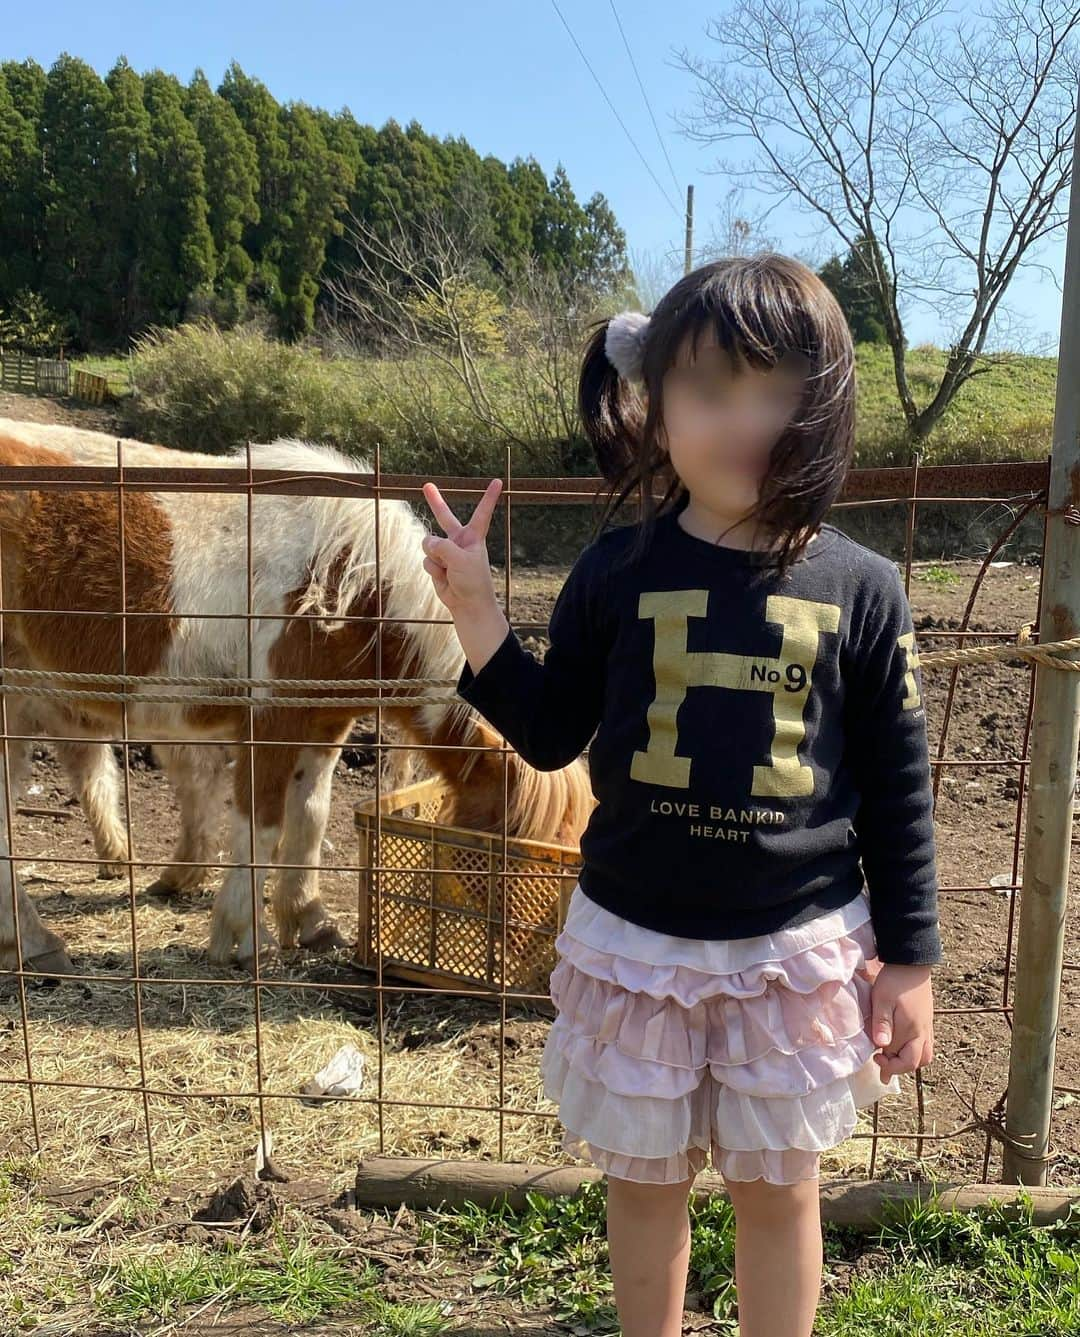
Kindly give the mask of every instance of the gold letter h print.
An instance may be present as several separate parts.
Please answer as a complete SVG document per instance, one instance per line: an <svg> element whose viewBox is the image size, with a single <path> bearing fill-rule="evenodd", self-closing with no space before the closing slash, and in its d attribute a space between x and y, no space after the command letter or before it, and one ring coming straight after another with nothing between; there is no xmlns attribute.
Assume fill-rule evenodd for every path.
<svg viewBox="0 0 1080 1337"><path fill-rule="evenodd" d="M646 750L634 752L630 776L640 781L676 788L689 787L691 757L677 755L678 740L677 715L690 687L705 686L769 693L772 699L773 731L769 765L754 765L751 793L759 797L795 797L813 794L813 769L799 762L797 750L805 735L803 712L808 696L821 633L838 631L841 609L836 605L771 594L766 600L766 621L780 624L783 630L780 653L776 657L687 650L689 617L706 617L709 590L642 592L639 601L639 618L653 620L656 695L648 711L649 738Z"/></svg>

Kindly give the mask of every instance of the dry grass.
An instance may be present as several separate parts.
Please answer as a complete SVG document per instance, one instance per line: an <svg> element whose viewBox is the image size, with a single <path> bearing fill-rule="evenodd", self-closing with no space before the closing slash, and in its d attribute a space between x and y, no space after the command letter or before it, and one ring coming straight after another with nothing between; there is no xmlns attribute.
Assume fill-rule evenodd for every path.
<svg viewBox="0 0 1080 1337"><path fill-rule="evenodd" d="M258 1138L258 1102L249 1096L187 1093L254 1092L258 1086L253 989L238 971L231 985L170 982L214 978L204 955L211 895L169 903L141 892L154 878L154 867L135 871L135 921L141 973L160 981L141 987L143 1052L140 1064L133 985L116 978L131 973L131 916L126 882L98 881L93 868L55 862L55 855L89 855L78 810L67 822L20 817L16 829L16 854L38 856L19 865L27 888L48 921L64 933L78 968L101 979L26 989L32 1068L36 1079L139 1086L165 1093L148 1097L156 1169L166 1174L211 1173L242 1161ZM499 1154L496 1113L385 1106L381 1147L377 1108L366 1099L499 1105L498 1004L390 991L385 996L381 1093L377 1020L372 992L325 986L261 990L262 1090L289 1098L264 1100L265 1116L281 1165L331 1177L349 1170L364 1153ZM142 1093L35 1087L42 1152L52 1174L71 1178L121 1176L147 1164ZM333 872L333 863L356 861L350 840L353 807L367 791L343 779L336 787L324 895L342 924L356 926L355 874ZM503 1104L528 1110L552 1110L539 1091L537 1055L545 1022L512 1018L503 1072ZM132 772L136 856L155 862L168 852L171 802L165 781L156 773ZM365 1085L359 1099L308 1106L295 1096L342 1044L352 1042L365 1054ZM34 1140L26 1089L4 1084L0 1089L0 1154L32 1155ZM269 978L310 984L314 978L365 985L372 977L350 970L344 952L336 962L296 951ZM503 1152L508 1158L547 1158L555 1153L550 1120L506 1116ZM18 991L6 980L0 998L0 1021L8 1037L0 1055L0 1078L23 1078L26 1072ZM51 762L37 762L34 777L42 792L30 802L54 804L63 779Z"/></svg>
<svg viewBox="0 0 1080 1337"><path fill-rule="evenodd" d="M248 1157L258 1137L258 1101L251 1097L186 1093L255 1091L258 1086L253 987L168 983L168 975L209 976L192 911L181 921L169 907L141 904L136 911L142 970L163 980L142 988L142 1066L140 1062L133 985L105 980L27 990L32 1069L38 1079L140 1086L141 1070L149 1089L176 1094L148 1096L156 1168L166 1174L219 1171ZM320 990L269 988L260 991L262 1089L291 1099L265 1099L265 1117L282 1167L332 1177L350 1170L361 1156L381 1150L376 1107L363 1099L378 1092L378 1045L376 1016L349 1018L348 1006L374 1012L371 998L328 986ZM494 1059L498 1041L497 1008L482 1003L388 996L384 1010L383 1098L448 1104L499 1104L498 1063L485 1064L477 1049ZM38 1124L50 1172L73 1179L127 1174L147 1161L142 1093L36 1087ZM386 1106L383 1149L390 1154L497 1152L497 1116L473 1111ZM365 1055L365 1087L359 1100L306 1105L296 1094L341 1045L351 1042ZM520 1108L551 1108L539 1095L535 1047L514 1042L512 1030L504 1067L504 1103ZM5 1085L0 1093L0 1150L19 1156L32 1151L33 1138L26 1090ZM125 971L130 961L130 920L126 907L96 911L92 948ZM549 1122L508 1117L505 1152L509 1159L550 1159L554 1152ZM9 1042L0 1058L0 1077L24 1077L18 998L9 990L3 1004ZM304 981L311 957L300 957L274 978ZM71 940L77 959L84 944Z"/></svg>

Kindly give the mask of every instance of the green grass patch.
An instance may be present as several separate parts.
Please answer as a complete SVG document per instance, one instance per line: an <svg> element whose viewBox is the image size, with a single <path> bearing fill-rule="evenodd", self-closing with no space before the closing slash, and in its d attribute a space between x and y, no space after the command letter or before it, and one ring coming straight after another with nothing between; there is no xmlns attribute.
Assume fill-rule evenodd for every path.
<svg viewBox="0 0 1080 1337"><path fill-rule="evenodd" d="M914 1332L926 1337L959 1337L974 1333L991 1337L1057 1337L1080 1333L1080 1212L1074 1203L1067 1218L1047 1226L1032 1225L1030 1198L1024 1198L1020 1212L993 1205L979 1214L943 1211L931 1203L915 1207L904 1219L882 1229L875 1240L892 1254L890 1264L879 1275L860 1279L826 1308L821 1332L833 1337L905 1337Z"/></svg>
<svg viewBox="0 0 1080 1337"><path fill-rule="evenodd" d="M1057 369L1056 358L1012 355L986 363L986 368L964 386L934 431L920 446L924 464L938 464L1044 458L1050 451ZM856 467L881 467L908 463L912 457L898 400L891 350L879 345L860 345L857 349ZM945 364L946 352L930 345L909 349L907 360L908 379L917 404L924 406L932 400Z"/></svg>
<svg viewBox="0 0 1080 1337"><path fill-rule="evenodd" d="M103 376L107 379L110 392L119 399L132 394L132 382L130 360L127 356L117 355L115 356L87 356L71 360L73 366L88 373Z"/></svg>
<svg viewBox="0 0 1080 1337"><path fill-rule="evenodd" d="M86 1215L59 1209L37 1195L42 1166L32 1160L0 1159L0 1334L57 1333L61 1317L66 1334L118 1334L138 1331L181 1330L203 1310L227 1327L229 1314L263 1311L293 1331L324 1330L324 1325L370 1337L435 1337L453 1325L442 1304L424 1298L416 1303L391 1302L382 1292L379 1270L352 1245L334 1236L316 1237L300 1213L290 1209L263 1234L218 1245L179 1245L143 1231L137 1216L158 1202L164 1184L150 1174L119 1184L105 1222L88 1222Z"/></svg>
<svg viewBox="0 0 1080 1337"><path fill-rule="evenodd" d="M994 1204L978 1214L943 1209L934 1201L894 1213L890 1223L869 1234L825 1224L825 1290L815 1328L816 1337L965 1337L1059 1337L1080 1332L1080 1209L1050 1226L1033 1225L1031 1198L1023 1195L1017 1209ZM424 1229L431 1244L463 1253L474 1266L473 1287L533 1305L546 1305L575 1331L616 1332L618 1327L613 1301L605 1229L605 1192L602 1180L584 1186L574 1198L552 1199L530 1192L526 1209L517 1213L504 1205L427 1214ZM729 1201L716 1197L691 1210L692 1234L688 1287L724 1329L737 1333L734 1269L735 1220ZM852 1266L866 1251L874 1251L875 1265L863 1271Z"/></svg>
<svg viewBox="0 0 1080 1337"><path fill-rule="evenodd" d="M593 1182L571 1197L551 1197L531 1192L527 1194L528 1208L518 1213L504 1203L488 1209L469 1204L453 1212L430 1212L421 1220L421 1238L436 1248L451 1248L477 1260L471 1283L475 1290L515 1299L529 1306L550 1306L558 1320L598 1331L611 1331L615 1318L604 1222L606 1197L602 1184Z"/></svg>
<svg viewBox="0 0 1080 1337"><path fill-rule="evenodd" d="M206 1324L263 1311L295 1332L326 1327L373 1337L437 1337L465 1320L471 1330L484 1327L486 1311L545 1311L575 1334L618 1332L606 1238L606 1188L603 1180L588 1184L573 1197L550 1198L533 1192L520 1212L502 1205L416 1213L409 1228L427 1256L422 1271L451 1278L446 1294L469 1292L481 1311L455 1316L456 1303L408 1293L408 1274L397 1272L392 1300L362 1246L314 1226L290 1207L262 1235L198 1246L173 1242L142 1229L136 1215L156 1198L152 1177L124 1183L131 1207L121 1205L106 1225L57 1209L34 1192L40 1166L11 1161L0 1164L0 1333L57 1332L58 1317L72 1335L183 1329L205 1311ZM1021 1193L1016 1207L993 1203L976 1213L945 1210L937 1200L889 1209L886 1223L869 1234L826 1224L824 1286L814 1337L1073 1337L1080 1332L1080 1209L1048 1226L1033 1224L1031 1198ZM730 1202L718 1196L693 1207L689 1291L714 1320L715 1330L737 1336L737 1294L734 1282L735 1219Z"/></svg>
<svg viewBox="0 0 1080 1337"><path fill-rule="evenodd" d="M938 563L931 563L915 574L916 578L936 588L948 588L958 583L961 578L958 572Z"/></svg>
<svg viewBox="0 0 1080 1337"><path fill-rule="evenodd" d="M446 353L420 352L397 360L328 355L314 346L283 344L254 329L221 330L195 322L143 338L130 359L88 359L86 363L130 382L136 392L123 401L130 434L181 448L220 452L280 436L296 436L370 457L378 441L387 471L502 472L509 443L513 468L520 472L547 474L593 473L596 466L571 409L576 401L577 351L566 349L555 363L519 355L477 355L465 374ZM918 446L925 464L1044 458L1050 450L1057 359L1017 356L993 361L963 389L932 434ZM878 345L857 348L858 379L856 468L910 463L913 451L897 396L891 352ZM918 404L930 402L945 363L945 352L929 346L910 350L908 377Z"/></svg>
<svg viewBox="0 0 1080 1337"><path fill-rule="evenodd" d="M148 1319L165 1320L175 1318L191 1307L215 1300L260 1306L286 1324L305 1323L331 1312L340 1313L357 1309L376 1280L373 1270L356 1275L341 1259L303 1236L288 1240L280 1226L275 1224L273 1245L260 1248L247 1246L219 1249L188 1247L173 1255L128 1256L107 1270L94 1289L96 1304L104 1317L132 1323Z"/></svg>

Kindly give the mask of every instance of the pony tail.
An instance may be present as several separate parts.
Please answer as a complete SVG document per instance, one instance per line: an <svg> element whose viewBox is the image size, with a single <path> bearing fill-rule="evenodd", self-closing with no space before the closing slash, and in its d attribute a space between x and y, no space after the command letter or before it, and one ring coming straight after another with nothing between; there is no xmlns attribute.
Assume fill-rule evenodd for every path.
<svg viewBox="0 0 1080 1337"><path fill-rule="evenodd" d="M591 445L601 475L612 485L621 483L636 470L645 415L641 400L623 379L607 355L605 344L610 317L595 323L584 349L578 387L578 408L585 433Z"/></svg>

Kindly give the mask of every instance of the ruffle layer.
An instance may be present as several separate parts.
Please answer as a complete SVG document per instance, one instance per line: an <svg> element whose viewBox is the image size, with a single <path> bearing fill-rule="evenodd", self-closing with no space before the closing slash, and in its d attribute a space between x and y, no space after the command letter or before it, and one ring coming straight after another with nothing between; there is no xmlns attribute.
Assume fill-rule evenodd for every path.
<svg viewBox="0 0 1080 1337"><path fill-rule="evenodd" d="M678 962L655 964L629 958L581 942L565 927L557 941L559 956L584 973L611 982L628 991L674 1000L687 1009L717 994L743 998L763 993L773 981L796 993L810 994L826 979L849 979L876 949L872 927L868 921L847 932L839 930L839 936L784 957L773 956L729 972L709 971Z"/></svg>
<svg viewBox="0 0 1080 1337"><path fill-rule="evenodd" d="M683 964L709 974L726 975L759 962L784 959L829 940L844 936L870 919L870 902L865 889L845 904L801 924L753 937L724 939L699 939L661 933L637 924L602 907L587 896L579 884L575 886L568 905L564 931L580 943L616 956L650 965Z"/></svg>
<svg viewBox="0 0 1080 1337"><path fill-rule="evenodd" d="M833 1045L852 1038L864 1028L871 1008L871 983L858 974L848 980L821 977L814 989L801 993L774 985L740 998L717 993L689 1008L668 997L657 998L647 992L630 992L609 980L587 975L566 958L557 963L550 980L550 992L558 1010L555 1029L591 1038L636 1059L650 1060L678 1068L699 1070L707 1063L726 1067L754 1063L774 1049L789 1056L811 1045Z"/></svg>
<svg viewBox="0 0 1080 1337"><path fill-rule="evenodd" d="M671 1157L651 1159L614 1153L589 1143L567 1131L562 1138L563 1149L576 1158L591 1160L604 1174L635 1182L664 1184L681 1182L706 1169L709 1162L709 1150L695 1145ZM790 1184L806 1179L817 1179L820 1172L820 1153L795 1149L775 1151L769 1149L750 1151L724 1149L714 1141L712 1147L712 1164L727 1181L743 1181L763 1178L775 1184Z"/></svg>
<svg viewBox="0 0 1080 1337"><path fill-rule="evenodd" d="M811 1046L788 1054L775 1047L756 1060L728 1067L708 1065L712 1076L731 1089L753 1095L790 1098L809 1094L817 1087L850 1076L871 1057L876 1047L864 1032L829 1046ZM668 1099L686 1095L702 1080L701 1070L673 1066L662 1061L639 1058L622 1052L617 1046L554 1028L547 1044L561 1051L568 1064L596 1081L615 1094L634 1097L651 1096Z"/></svg>
<svg viewBox="0 0 1080 1337"><path fill-rule="evenodd" d="M871 1059L852 1073L827 1082L800 1096L752 1096L712 1077L711 1072L686 1094L674 1097L619 1094L570 1065L560 1046L546 1047L541 1063L545 1094L559 1105L560 1121L580 1139L616 1153L637 1158L671 1158L692 1145L707 1146L714 1135L728 1151L799 1150L820 1153L844 1142L856 1128L858 1111L886 1095L900 1092L896 1075L883 1083L878 1065Z"/></svg>

